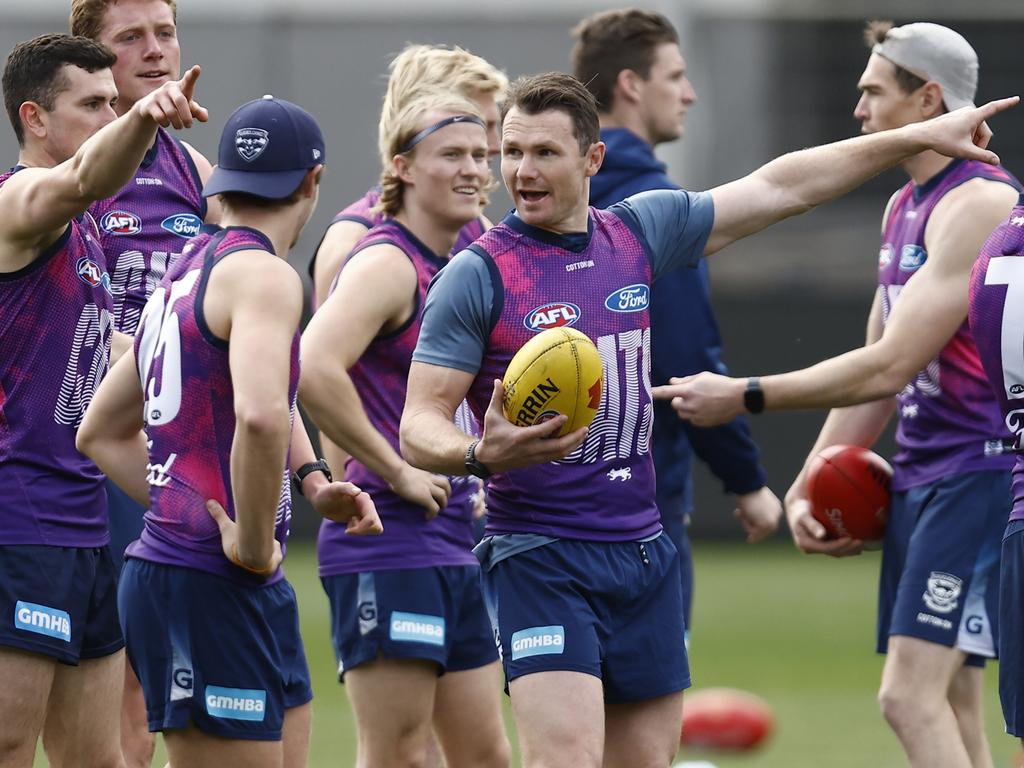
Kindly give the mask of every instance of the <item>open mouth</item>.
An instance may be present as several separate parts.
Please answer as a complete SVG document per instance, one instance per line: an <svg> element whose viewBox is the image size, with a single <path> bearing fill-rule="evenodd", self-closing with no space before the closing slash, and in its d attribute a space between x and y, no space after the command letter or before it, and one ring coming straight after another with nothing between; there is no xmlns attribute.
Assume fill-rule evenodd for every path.
<svg viewBox="0 0 1024 768"><path fill-rule="evenodd" d="M524 202L531 203L535 203L545 198L549 194L545 191L525 190L519 190L519 196Z"/></svg>
<svg viewBox="0 0 1024 768"><path fill-rule="evenodd" d="M165 71L151 71L149 72L144 72L139 74L139 77L146 79L161 79L167 77L168 73Z"/></svg>
<svg viewBox="0 0 1024 768"><path fill-rule="evenodd" d="M479 188L474 186L465 185L456 187L453 189L457 194L475 197L479 196Z"/></svg>

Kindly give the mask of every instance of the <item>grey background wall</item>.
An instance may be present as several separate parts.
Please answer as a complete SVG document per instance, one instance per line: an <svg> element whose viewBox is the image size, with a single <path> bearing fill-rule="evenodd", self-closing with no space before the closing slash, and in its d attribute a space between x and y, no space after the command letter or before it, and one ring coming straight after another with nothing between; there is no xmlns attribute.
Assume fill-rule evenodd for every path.
<svg viewBox="0 0 1024 768"><path fill-rule="evenodd" d="M292 262L302 273L330 217L374 182L378 171L375 147L377 117L388 61L408 42L459 44L484 56L512 76L568 67L571 27L584 14L623 3L439 0L413 5L395 0L332 2L325 0L178 0L183 64L203 64L198 98L211 108L211 121L182 137L213 158L221 125L239 103L269 92L307 107L324 126L329 158L319 210L293 253ZM860 127L850 116L857 97L855 85L868 53L859 39L863 19L899 15L896 21L937 20L957 28L976 45L983 65L979 100L1021 91L1023 73L1014 57L1024 30L1024 5L1017 0L985 0L971 4L969 20L962 3L951 0L904 0L895 4L817 0L693 0L689 2L637 2L666 13L677 22L699 101L690 114L684 140L658 150L682 185L703 189L743 174L783 152L856 134ZM905 180L899 171L890 171L850 197L738 245L714 258L712 268L716 305L726 344L726 360L737 374L766 373L805 365L859 344L873 289L879 218L887 196ZM770 414L754 421L773 488L782 496L823 420L821 414ZM66 0L0 0L0 53L32 35L67 29ZM703 468L698 469L696 534L737 536L730 502ZM1024 112L1023 108L994 122L995 146L1012 172L1024 173ZM13 165L18 149L9 130L0 130L0 156ZM510 203L502 191L488 212L499 219ZM299 513L295 529L309 532L311 519Z"/></svg>

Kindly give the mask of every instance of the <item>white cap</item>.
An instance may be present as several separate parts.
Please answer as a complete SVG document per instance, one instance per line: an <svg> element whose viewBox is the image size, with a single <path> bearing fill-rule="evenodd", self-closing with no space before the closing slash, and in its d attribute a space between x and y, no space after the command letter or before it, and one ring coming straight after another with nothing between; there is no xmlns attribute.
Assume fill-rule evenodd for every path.
<svg viewBox="0 0 1024 768"><path fill-rule="evenodd" d="M977 86L979 65L976 52L964 37L950 28L928 22L919 22L892 28L887 34L884 41L875 45L872 51L924 80L937 82L942 88L944 105L951 111L967 106L973 107Z"/></svg>

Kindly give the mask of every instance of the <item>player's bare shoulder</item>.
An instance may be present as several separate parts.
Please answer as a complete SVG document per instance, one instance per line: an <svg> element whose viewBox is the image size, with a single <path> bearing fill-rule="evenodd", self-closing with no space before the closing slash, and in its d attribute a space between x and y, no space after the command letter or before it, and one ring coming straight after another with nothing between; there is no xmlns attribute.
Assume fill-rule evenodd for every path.
<svg viewBox="0 0 1024 768"><path fill-rule="evenodd" d="M964 252L963 256L973 262L981 245L992 231L1006 219L1018 199L1018 190L1006 182L977 176L947 192L936 205L929 219L925 232L925 245L929 254L940 253L954 249Z"/></svg>

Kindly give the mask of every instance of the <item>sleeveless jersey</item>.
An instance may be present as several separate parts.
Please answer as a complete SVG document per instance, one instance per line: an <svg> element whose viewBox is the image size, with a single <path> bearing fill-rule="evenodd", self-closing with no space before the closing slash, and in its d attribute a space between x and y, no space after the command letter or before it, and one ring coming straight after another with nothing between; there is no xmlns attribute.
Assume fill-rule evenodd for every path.
<svg viewBox="0 0 1024 768"><path fill-rule="evenodd" d="M0 544L99 547L109 542L104 478L97 466L75 448L76 433L96 386L107 370L112 328L112 300L110 280L93 219L87 213L70 222L60 238L26 266L14 272L0 273L0 522ZM13 173L0 174L1 187Z"/></svg>
<svg viewBox="0 0 1024 768"><path fill-rule="evenodd" d="M948 475L973 471L1009 469L1013 462L1012 456L1003 454L1004 429L997 404L993 397L966 319L936 358L909 383L897 398L899 420L896 437L899 450L894 457L893 490L901 490L933 482ZM879 278L884 320L888 320L901 290L928 258L923 241L927 224L935 205L948 191L976 177L1008 183L1019 190L1019 184L1006 170L975 161L955 160L922 187L909 183L899 191L890 211L879 256Z"/></svg>
<svg viewBox="0 0 1024 768"><path fill-rule="evenodd" d="M379 202L380 194L380 187L373 187L362 197L335 215L327 228L340 221L351 221L359 223L371 229L385 221L384 214L370 210ZM482 218L477 218L463 226L459 233L457 240L451 251L453 255L465 249L486 231L486 226ZM316 254L319 250L319 243L308 268L309 277L314 277ZM316 304L316 298L314 294L312 303Z"/></svg>
<svg viewBox="0 0 1024 768"><path fill-rule="evenodd" d="M1010 216L987 240L973 269L970 287L970 327L993 392L1002 412L1004 427L1012 437L1012 447L1016 454L1012 484L1014 499L1010 520L1024 519L1024 399L1024 194Z"/></svg>
<svg viewBox="0 0 1024 768"><path fill-rule="evenodd" d="M114 298L115 329L129 335L134 334L147 298L159 283L188 240L198 234L206 213L206 201L201 195L202 185L195 165L187 150L163 128L157 130L156 143L146 154L133 179L113 197L94 203L90 210L99 226L102 249L106 252Z"/></svg>
<svg viewBox="0 0 1024 768"><path fill-rule="evenodd" d="M351 458L346 465L346 478L371 495L385 527L385 534L377 537L347 537L344 525L325 520L321 526L318 549L321 576L380 570L479 564L471 550L474 544L471 517L474 493L478 491L478 482L472 477L451 477L452 492L446 505L434 519L426 521L424 508L409 502L392 491L386 482L359 461ZM349 372L370 422L399 453L399 426L404 405L411 358L419 335L424 298L430 281L447 262L447 258L439 257L398 222L387 220L373 228L358 242L352 254L381 243L398 247L409 259L417 273L416 305L413 315L402 327L386 336L377 336ZM463 403L457 414L457 424L466 432L478 431Z"/></svg>
<svg viewBox="0 0 1024 768"><path fill-rule="evenodd" d="M569 239L528 225L511 215L470 247L489 264L495 293L492 326L485 355L467 399L479 420L490 402L494 378L502 378L513 355L533 334L550 327L571 326L589 336L598 347L604 366L604 386L596 418L583 445L563 460L493 475L488 484L488 534L529 533L593 541L630 541L652 536L661 530L655 499L654 473L650 447L653 412L650 382L650 326L647 300L653 270L644 240L612 212L590 208L588 240L573 248Z"/></svg>
<svg viewBox="0 0 1024 768"><path fill-rule="evenodd" d="M247 586L266 586L283 578L280 570L269 579L259 578L230 563L223 553L218 527L204 506L208 499L217 500L234 520L230 457L235 427L228 342L216 337L207 326L202 307L210 272L223 257L240 250L274 250L263 234L247 228L232 228L202 234L189 244L147 302L135 339L136 362L145 397L144 415L149 446L148 481L151 499L141 537L128 548L125 555L164 564L188 567L221 575ZM266 469L283 477L275 526L275 536L284 548L291 515L290 473L287 467ZM292 342L288 400L294 405L299 372L298 361L298 332Z"/></svg>

